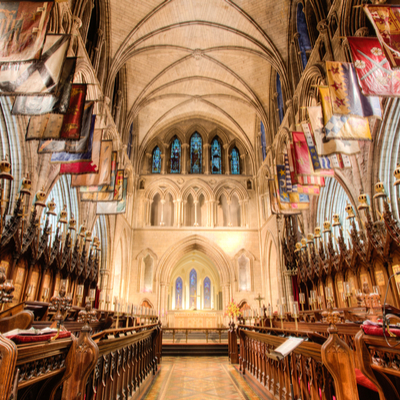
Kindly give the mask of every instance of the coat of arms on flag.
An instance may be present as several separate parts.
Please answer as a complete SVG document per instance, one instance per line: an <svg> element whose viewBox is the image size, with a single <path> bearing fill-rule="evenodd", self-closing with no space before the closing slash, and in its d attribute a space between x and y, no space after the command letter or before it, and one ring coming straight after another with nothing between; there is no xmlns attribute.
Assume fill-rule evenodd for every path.
<svg viewBox="0 0 400 400"><path fill-rule="evenodd" d="M350 115L364 117L369 117L374 116L380 118L382 117L381 109L378 97L367 97L362 94L359 87L353 64L337 62L327 61L326 65L332 109L333 114L338 116L345 115Z"/></svg>
<svg viewBox="0 0 400 400"><path fill-rule="evenodd" d="M386 57L393 69L397 69L400 68L400 7L395 5L394 6L386 5L365 5L364 10L366 14L371 21Z"/></svg>
<svg viewBox="0 0 400 400"><path fill-rule="evenodd" d="M8 62L38 59L40 56L41 50L46 33L51 11L53 6L52 2L8 1L0 1L0 62Z"/></svg>
<svg viewBox="0 0 400 400"><path fill-rule="evenodd" d="M378 39L365 37L347 37L351 50L355 68L362 91L365 95L388 96L400 96L400 71L392 70L389 62L385 56Z"/></svg>

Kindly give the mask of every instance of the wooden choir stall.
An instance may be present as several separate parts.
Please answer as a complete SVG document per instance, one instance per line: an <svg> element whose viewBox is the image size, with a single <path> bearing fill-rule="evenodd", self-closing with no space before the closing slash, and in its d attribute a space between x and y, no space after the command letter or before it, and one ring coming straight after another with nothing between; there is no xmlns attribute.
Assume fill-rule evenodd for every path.
<svg viewBox="0 0 400 400"><path fill-rule="evenodd" d="M400 270L400 225L394 218L382 182L375 186L375 193L370 206L366 195L359 195L358 219L351 204L347 204L345 211L350 227L346 242L339 214L333 215L333 222L325 220L322 231L318 226L312 235L301 231L296 215L285 216L285 227L282 243L287 275L292 281L294 295L287 299L280 299L277 305L262 306L256 317L249 311L239 318L237 326L231 324L229 332L229 354L231 363L235 364L249 383L268 398L281 399L296 399L400 399L400 274L396 275ZM282 358L276 357L276 349L283 344L288 345L293 337L302 338L302 342ZM396 186L400 184L400 166L395 170Z"/></svg>
<svg viewBox="0 0 400 400"><path fill-rule="evenodd" d="M3 205L3 188L1 192L0 215L0 400L21 399L98 399L125 398L138 396L150 383L157 371L161 358L162 328L154 311L132 306L111 309L109 298L101 294L98 288L100 253L100 240L92 237L91 233L83 226L76 232L76 222L72 215L68 222L65 206L58 216L54 212L56 206L53 200L45 204L45 193L40 191L34 196L29 216L25 214L30 201L30 179L23 178L11 217L6 221ZM10 165L6 160L0 163L0 180L11 180ZM57 217L57 226L52 228L51 220Z"/></svg>

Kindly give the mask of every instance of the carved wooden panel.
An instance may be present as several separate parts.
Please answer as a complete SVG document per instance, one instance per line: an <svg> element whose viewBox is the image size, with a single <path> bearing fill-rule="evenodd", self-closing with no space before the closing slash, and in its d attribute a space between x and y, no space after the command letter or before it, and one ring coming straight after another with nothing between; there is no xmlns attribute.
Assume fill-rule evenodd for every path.
<svg viewBox="0 0 400 400"><path fill-rule="evenodd" d="M40 280L40 270L39 266L36 265L36 266L32 268L32 270L28 285L32 285L32 287L28 300L32 301L37 300L37 297L36 297Z"/></svg>
<svg viewBox="0 0 400 400"><path fill-rule="evenodd" d="M25 280L27 276L27 264L26 260L20 260L17 265L15 269L13 277L15 290L14 293L14 297L12 303L13 304L17 304L20 302L24 301L23 294L24 296L23 290L25 282Z"/></svg>

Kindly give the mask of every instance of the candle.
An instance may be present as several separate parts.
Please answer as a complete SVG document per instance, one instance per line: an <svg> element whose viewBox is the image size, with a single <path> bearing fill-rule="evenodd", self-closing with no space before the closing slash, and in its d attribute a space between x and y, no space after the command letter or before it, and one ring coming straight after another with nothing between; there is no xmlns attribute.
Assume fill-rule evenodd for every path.
<svg viewBox="0 0 400 400"><path fill-rule="evenodd" d="M95 300L96 290L96 289L90 289L89 292L89 296L92 302L93 301Z"/></svg>

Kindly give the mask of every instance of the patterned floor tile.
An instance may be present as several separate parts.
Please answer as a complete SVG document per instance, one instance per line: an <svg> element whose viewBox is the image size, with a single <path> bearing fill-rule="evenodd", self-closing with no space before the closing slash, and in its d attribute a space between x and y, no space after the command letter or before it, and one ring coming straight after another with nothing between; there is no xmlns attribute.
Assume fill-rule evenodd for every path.
<svg viewBox="0 0 400 400"><path fill-rule="evenodd" d="M190 400L259 400L259 398L253 391L237 370L230 365L228 359L224 357L181 357L164 357L162 363L160 372L145 395L144 399L149 400L179 400L177 399Z"/></svg>

